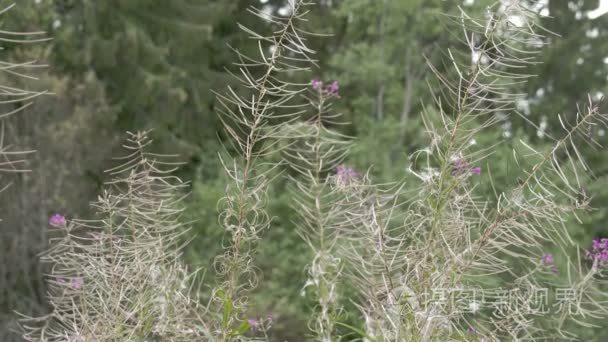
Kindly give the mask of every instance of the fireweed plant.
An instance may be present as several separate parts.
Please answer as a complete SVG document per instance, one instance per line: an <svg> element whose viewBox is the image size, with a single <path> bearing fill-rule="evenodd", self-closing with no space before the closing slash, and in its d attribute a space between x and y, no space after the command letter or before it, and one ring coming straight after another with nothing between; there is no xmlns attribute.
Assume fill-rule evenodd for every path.
<svg viewBox="0 0 608 342"><path fill-rule="evenodd" d="M310 56L315 52L306 47L305 42L310 33L299 28L311 4L307 1L293 0L289 3L289 14L284 17L278 17L252 7L249 12L268 23L274 31L269 35L262 35L245 26L239 25L259 45L259 56L247 56L235 49L239 61L236 65L238 72L233 73L234 78L248 91L242 94L230 87L223 93L216 93L220 104L219 117L232 143L233 150L237 151L237 157L228 159L220 157L226 173L232 181L226 188L226 195L219 203L220 221L226 233L225 253L215 259L215 270L220 284L212 292L215 311L221 320L214 329L214 333L220 341L232 341L250 328L244 316L248 300L247 294L257 283L253 258L260 235L269 228L270 218L266 210L268 185L273 171L278 164L268 163L263 157L276 152L282 128L300 117L305 110L306 104L299 100L307 85L290 83L288 79L308 70L316 63Z"/></svg>
<svg viewBox="0 0 608 342"><path fill-rule="evenodd" d="M307 269L309 278L304 287L305 291L310 290L317 306L312 314L309 327L315 336L315 340L332 341L336 339L334 335L334 326L340 310L339 304L338 281L340 277L342 264L336 252L339 229L347 223L343 213L346 206L337 183L348 183L348 172L355 172L341 165L350 145L350 139L328 127L341 125L340 115L331 112L331 101L339 96L339 85L337 80L325 85L321 80L312 80L311 91L305 97L314 109L312 116L307 120L284 126L281 139L288 144L282 151L284 159L295 174L288 177L293 186L291 190L294 210L297 214L296 226L299 234L310 247L313 253L313 259Z"/></svg>
<svg viewBox="0 0 608 342"><path fill-rule="evenodd" d="M36 70L45 67L34 60L23 60L5 59L7 55L3 49L10 48L26 48L28 44L40 43L46 40L44 32L15 32L3 26L0 32L0 50L4 57L0 57L0 201L15 201L4 192L16 179L14 174L21 174L29 171L27 156L35 152L19 145L22 137L15 135L15 116L26 110L33 102L35 98L45 93L45 91L35 90L32 84L36 83ZM4 254L0 253L0 289L6 289L0 296L0 307L12 307L14 303L22 301L21 294L10 290L23 286L23 278L20 272L15 272L16 268L26 272L27 263L15 265L15 261L20 257L9 256L10 245L21 247L19 236L15 237L13 230L2 227L0 234L1 247ZM4 3L0 8L0 19L4 25L6 17L11 15L14 4L6 7ZM12 326L14 322L10 317L0 314L0 330L4 331L6 326ZM4 219L0 217L0 223Z"/></svg>
<svg viewBox="0 0 608 342"><path fill-rule="evenodd" d="M592 251L580 251L568 234L565 223L590 207L582 188L588 168L580 152L581 144L599 145L589 133L591 128L606 124L608 118L591 103L571 122L560 116L564 136L554 138L553 148L545 152L536 150L522 142L527 151L525 155L514 154L518 164L524 160L534 166L528 170L523 170L519 183L512 189L496 195L496 199L484 199L474 194L482 172L481 165L492 152L492 147L479 151L472 150L471 142L480 131L491 127L507 113L516 112L515 103L524 96L509 91L527 81L526 66L536 63L535 57L546 40L542 33L551 34L538 27L537 15L521 1L503 1L489 7L485 18L472 18L463 11L458 15L446 15L448 25L456 25L463 33L462 45L470 48L470 54L459 55L447 48L447 65L452 65L455 77L441 74L429 62L438 82L431 87L440 118L437 128L429 112L424 117L431 143L428 147L413 154L408 171L419 179L419 186L397 187L387 191L364 181L348 195L361 204L359 210L347 213L354 223L346 227L343 257L348 281L359 289L359 304L364 321L364 339L372 341L497 340L576 339L573 326L591 327L606 315L606 294L600 290L605 284L605 269L602 255L603 241L595 242ZM565 268L557 270L553 256L545 252L550 248L562 251L560 258L567 259ZM554 295L544 295L546 289L557 290Z"/></svg>
<svg viewBox="0 0 608 342"><path fill-rule="evenodd" d="M176 165L170 156L162 156L146 151L151 142L146 133L130 134L124 147L128 155L119 158L120 165L108 171L113 179L106 184L106 189L92 205L100 217L96 220L68 220L60 214L52 215L48 222L53 235L50 248L41 258L52 265L48 280L48 297L53 311L46 316L22 319L23 338L28 341L193 341L210 339L209 329L199 314L205 311L191 295L197 272L189 272L179 263L181 235L186 231L179 219L182 209L180 203L185 184L172 175Z"/></svg>
<svg viewBox="0 0 608 342"><path fill-rule="evenodd" d="M470 50L465 54L446 49L446 64L454 70L443 75L429 63L437 82L430 83L438 114L423 113L431 144L411 156L408 170L417 183L375 184L368 174L359 173L344 163L352 140L336 131L341 121L330 105L339 98L339 83L316 80L302 84L287 81L316 65L305 43L310 34L300 28L310 3L304 0L291 0L287 16L278 17L252 8L251 12L274 28L270 35L261 35L246 27L240 27L259 44L259 56L246 56L235 50L239 60L233 74L242 86L218 93L219 113L232 148L220 157L230 181L219 207L219 219L225 230L224 253L215 258L216 281L209 302L202 306L192 290L197 272L190 273L180 264L180 205L184 184L172 175L173 164L161 156L146 151L150 141L145 133L131 134L125 148L130 152L110 174L114 177L94 205L100 217L97 221L69 220L58 214L49 218L50 229L57 234L42 259L50 263L49 298L53 311L45 317L23 319L23 337L30 341L225 341L268 340L273 318L247 318L249 292L257 283L254 261L257 243L271 223L266 208L268 186L280 168L285 169L298 219L298 233L313 251L303 292L315 302L309 325L313 341L342 341L339 327L352 329L363 341L510 340L576 340L576 326L591 327L607 314L605 287L608 241L597 239L588 250L580 250L567 233L566 222L591 208L582 188L589 171L579 149L584 142L599 148L589 129L608 123L608 118L591 103L571 122L560 116L564 132L548 151L538 151L522 142L526 154L513 153L522 173L516 186L489 199L476 194L477 183L487 180L492 184L490 159L493 147L475 151L470 143L480 131L489 129L508 113L516 113L514 106L524 95L511 93L531 76L524 73L546 41L536 15L523 1L501 1L488 8L486 15L476 19L463 12L445 16L445 22L462 30L462 45ZM360 324L356 327L341 321L348 300L359 310ZM568 290L543 297L545 289ZM355 296L343 298L354 290Z"/></svg>
<svg viewBox="0 0 608 342"><path fill-rule="evenodd" d="M34 151L19 150L15 150L8 140L5 134L6 130L6 120L13 115L22 111L31 105L34 98L45 93L44 91L40 91L21 89L14 85L0 84L0 192L11 184L5 183L3 173L18 173L27 171L26 161L25 156ZM34 80L37 78L31 74L33 70L44 67L44 65L39 64L35 61L14 62L12 61L2 60L0 63L0 72L4 73L4 79L16 78L22 80ZM26 44L42 42L48 40L45 36L45 32L19 32L2 30L0 33L0 44ZM14 6L14 4L0 9L0 16L6 15Z"/></svg>
<svg viewBox="0 0 608 342"><path fill-rule="evenodd" d="M314 313L312 329L319 340L339 339L330 331L338 322L330 321L341 308L336 298L341 274L346 282L358 290L359 296L355 300L363 318L362 337L370 341L440 340L576 339L575 326L590 327L606 315L606 295L600 290L605 284L605 241L596 241L590 251L580 251L567 233L566 221L589 209L589 200L582 191L588 168L579 150L582 143L600 147L589 133L593 127L607 124L607 118L592 103L578 114L574 122L559 118L564 130L563 136L553 138L553 147L547 152L537 151L522 142L527 151L525 155L515 154L516 161L534 165L530 170L524 170L517 186L488 200L475 195L475 184L481 181L482 164L492 153L492 147L475 152L470 143L480 131L491 128L507 113L516 112L515 104L525 95L510 92L527 81L526 67L536 63L535 58L546 41L543 34L552 34L539 27L537 15L522 2L509 0L489 7L484 18L472 18L463 11L458 16L446 15L446 23L463 31L462 44L471 51L461 56L447 48L447 64L452 65L455 77L441 74L429 62L438 82L432 86L441 125L435 127L431 113L424 116L431 143L428 147L411 155L409 171L419 179L419 186L380 185L344 166L336 167L334 176L326 176L324 184L316 174L335 163L333 155L322 151L320 140L307 139L305 145L288 149L289 163L305 176L293 179L302 235L315 252L309 274L318 308ZM562 251L560 258L568 259L563 270L556 269L553 255L545 253L549 249ZM322 95L332 91L315 79L311 87ZM331 191L318 184L337 190L337 201L330 197ZM299 130L316 133L305 123ZM548 289L557 291L549 297Z"/></svg>

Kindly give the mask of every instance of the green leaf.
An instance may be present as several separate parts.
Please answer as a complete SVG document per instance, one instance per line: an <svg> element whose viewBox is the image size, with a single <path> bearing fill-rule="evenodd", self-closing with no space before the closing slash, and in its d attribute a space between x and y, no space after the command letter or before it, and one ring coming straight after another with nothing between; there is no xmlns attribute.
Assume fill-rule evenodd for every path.
<svg viewBox="0 0 608 342"><path fill-rule="evenodd" d="M249 331L251 327L248 321L243 321L236 329L232 331L231 335L233 336L237 336L242 335L248 331Z"/></svg>

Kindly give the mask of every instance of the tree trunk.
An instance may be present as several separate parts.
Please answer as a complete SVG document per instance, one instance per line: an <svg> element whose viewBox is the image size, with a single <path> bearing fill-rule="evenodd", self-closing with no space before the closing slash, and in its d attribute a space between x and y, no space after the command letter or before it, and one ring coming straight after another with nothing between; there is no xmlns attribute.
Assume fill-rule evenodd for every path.
<svg viewBox="0 0 608 342"><path fill-rule="evenodd" d="M406 65L404 73L404 82L403 105L400 120L399 146L403 146L405 140L405 136L407 124L411 110L412 105L413 87L415 80L414 76L411 69L411 49L408 49L406 53Z"/></svg>
<svg viewBox="0 0 608 342"><path fill-rule="evenodd" d="M385 59L385 18L386 6L387 0L383 0L382 4L381 15L379 19L378 25L379 39L379 45L380 59L382 63ZM376 97L376 117L378 121L383 120L384 116L384 105L385 85L385 81L382 74L378 85L378 89Z"/></svg>

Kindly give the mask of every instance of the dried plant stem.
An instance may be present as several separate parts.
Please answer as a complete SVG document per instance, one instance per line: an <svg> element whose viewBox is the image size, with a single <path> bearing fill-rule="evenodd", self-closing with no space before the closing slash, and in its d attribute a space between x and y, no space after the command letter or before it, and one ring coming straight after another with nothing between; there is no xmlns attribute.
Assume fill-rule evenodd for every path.
<svg viewBox="0 0 608 342"><path fill-rule="evenodd" d="M266 194L274 166L266 164L261 159L278 145L272 142L279 126L275 123L281 119L289 121L297 116L298 105L290 102L303 90L301 85L285 82L278 76L291 72L303 71L307 68L295 65L313 62L307 55L314 52L303 45L296 23L303 20L303 7L309 5L305 0L292 1L290 14L286 18L272 17L254 8L250 10L253 14L280 27L270 36L263 36L241 25L242 29L258 41L260 56L256 59L237 53L241 62L237 64L241 75L232 75L253 93L248 98L240 95L230 87L225 95L216 94L222 108L219 116L236 149L240 154L229 168L222 157L223 165L232 183L227 188L225 197L220 201L221 211L221 221L230 238L224 253L216 258L215 262L219 283L214 290L214 299L217 304L222 320L217 329L218 340L229 341L236 339L239 324L243 325L247 302L247 294L257 283L253 258L260 234L270 226L270 219L266 210ZM267 48L271 49L270 57L265 55ZM256 70L260 72L261 77L253 76ZM270 46L264 47L261 42L268 42Z"/></svg>

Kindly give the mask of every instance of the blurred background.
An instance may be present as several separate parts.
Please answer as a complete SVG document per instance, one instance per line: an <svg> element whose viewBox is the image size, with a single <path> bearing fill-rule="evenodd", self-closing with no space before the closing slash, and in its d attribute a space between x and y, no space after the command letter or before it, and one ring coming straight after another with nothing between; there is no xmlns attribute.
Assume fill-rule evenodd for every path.
<svg viewBox="0 0 608 342"><path fill-rule="evenodd" d="M71 218L94 218L88 203L95 199L107 177L103 171L113 165L112 157L118 154L125 131L152 129L157 152L179 154L184 164L178 175L191 184L184 220L195 220L188 236L194 240L185 250L185 262L192 267L209 267L205 280L213 284L212 259L220 250L223 233L217 221L216 202L223 194L226 181L217 157L225 137L214 112L216 103L212 92L235 82L228 74L236 57L227 46L237 47L245 52L258 50L256 44L237 28L237 22L263 32L274 29L246 12L250 5L278 15L284 14L286 0L0 0L2 8L16 1L16 7L0 17L2 30L23 31L45 30L52 41L27 45L3 42L2 59L14 62L36 60L49 65L34 83L2 72L0 82L32 89L46 89L54 94L37 98L33 106L6 121L5 139L16 147L38 151L29 157L31 173L0 177L13 184L0 197L0 341L19 341L18 336L9 333L15 322L15 311L30 315L47 314L44 266L36 255L47 247L47 220L51 213L60 212ZM431 76L422 56L427 56L441 70L446 47L464 49L457 41L459 33L445 27L439 13L457 14L458 5L473 15L483 15L489 0L319 0L309 17L307 30L332 35L308 40L321 66L306 79L339 80L341 97L335 104L349 123L342 130L358 139L347 162L357 170L370 170L377 182L407 179L408 155L428 144L420 112L433 110L432 94L426 82ZM524 118L507 112L496 127L481 134L470 143L481 148L500 142L487 162L499 191L518 181L511 151L522 141L540 150L550 147L550 137L561 130L557 114L574 119L578 107L591 102L608 111L602 99L608 88L608 13L608 0L548 0L531 2L531 7L541 14L541 25L560 35L547 38L551 43L538 58L543 62L528 71L539 76L525 86L513 90L528 94L517 106ZM310 252L295 232L284 182L279 179L270 190L270 213L277 218L261 243L257 261L262 281L251 298L251 316L274 314L273 340L303 341L311 305L302 294ZM596 210L582 217L584 223L568 222L568 230L584 248L595 237L607 237L608 152L588 149L584 151L595 176L586 187ZM605 130L593 131L599 142L608 143ZM491 188L479 187L480 195L494 196Z"/></svg>

